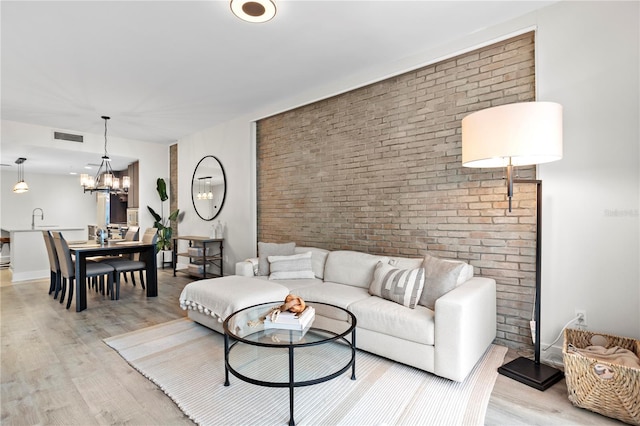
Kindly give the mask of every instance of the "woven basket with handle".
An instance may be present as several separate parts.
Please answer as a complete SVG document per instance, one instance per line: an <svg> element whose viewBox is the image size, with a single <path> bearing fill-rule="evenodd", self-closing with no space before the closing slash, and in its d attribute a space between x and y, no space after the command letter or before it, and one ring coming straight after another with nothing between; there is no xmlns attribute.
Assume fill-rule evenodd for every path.
<svg viewBox="0 0 640 426"><path fill-rule="evenodd" d="M640 341L633 339L589 331L573 329L566 329L564 333L563 355L565 374L569 400L576 406L587 409L632 424L640 426L640 369L628 367L586 357L577 353L569 352L569 344L581 349L594 345L593 336L602 336L599 340L607 344L598 344L609 348L617 346L630 350L640 357Z"/></svg>

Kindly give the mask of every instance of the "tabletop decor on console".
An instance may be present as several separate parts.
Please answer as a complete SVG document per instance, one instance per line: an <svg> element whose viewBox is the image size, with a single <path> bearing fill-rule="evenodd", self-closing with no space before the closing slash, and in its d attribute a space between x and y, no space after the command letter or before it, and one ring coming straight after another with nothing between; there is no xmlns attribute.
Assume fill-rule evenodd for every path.
<svg viewBox="0 0 640 426"><path fill-rule="evenodd" d="M295 425L294 416L294 388L313 385L335 379L351 368L351 379L355 381L356 331L356 316L343 308L325 303L313 302L305 303L300 297L290 294L284 301L259 304L234 312L223 322L225 355L225 386L230 386L229 373L246 382L261 386L289 389L289 425ZM316 309L324 318L346 318L346 321L315 321ZM292 324L278 321L283 321L285 316Z"/></svg>

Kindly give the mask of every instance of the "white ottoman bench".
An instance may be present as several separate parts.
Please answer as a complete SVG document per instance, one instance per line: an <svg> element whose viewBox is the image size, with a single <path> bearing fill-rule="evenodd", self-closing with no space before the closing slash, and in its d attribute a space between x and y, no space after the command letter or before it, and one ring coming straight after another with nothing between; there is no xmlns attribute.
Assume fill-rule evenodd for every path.
<svg viewBox="0 0 640 426"><path fill-rule="evenodd" d="M180 304L181 308L188 311L188 317L195 321L223 334L222 322L232 313L244 308L258 304L276 301L283 301L289 293L288 289L283 285L267 280L258 280L254 278L234 275L225 277L202 280L189 283L183 290L180 296Z"/></svg>

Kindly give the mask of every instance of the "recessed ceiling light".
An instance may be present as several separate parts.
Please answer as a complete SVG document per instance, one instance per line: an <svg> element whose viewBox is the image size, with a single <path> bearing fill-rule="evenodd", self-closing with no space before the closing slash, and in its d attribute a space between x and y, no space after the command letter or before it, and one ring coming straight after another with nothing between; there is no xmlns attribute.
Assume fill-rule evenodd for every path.
<svg viewBox="0 0 640 426"><path fill-rule="evenodd" d="M230 5L232 12L239 18L248 22L256 23L260 23L268 21L274 17L276 13L276 7L273 1L269 0L231 0Z"/></svg>

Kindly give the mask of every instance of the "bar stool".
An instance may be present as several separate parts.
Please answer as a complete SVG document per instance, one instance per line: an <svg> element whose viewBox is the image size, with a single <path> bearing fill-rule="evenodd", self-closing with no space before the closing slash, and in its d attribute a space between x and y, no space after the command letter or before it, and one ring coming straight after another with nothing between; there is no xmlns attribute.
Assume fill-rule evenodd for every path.
<svg viewBox="0 0 640 426"><path fill-rule="evenodd" d="M10 248L10 244L11 240L10 237L0 237L0 256L1 258L1 253L4 246L6 243ZM4 261L0 262L0 269L5 269L9 267L10 265L10 261L5 262Z"/></svg>

